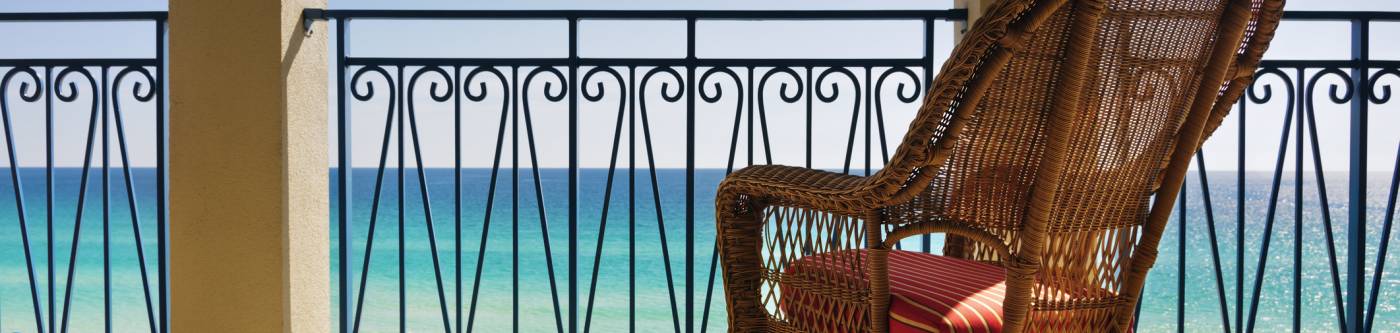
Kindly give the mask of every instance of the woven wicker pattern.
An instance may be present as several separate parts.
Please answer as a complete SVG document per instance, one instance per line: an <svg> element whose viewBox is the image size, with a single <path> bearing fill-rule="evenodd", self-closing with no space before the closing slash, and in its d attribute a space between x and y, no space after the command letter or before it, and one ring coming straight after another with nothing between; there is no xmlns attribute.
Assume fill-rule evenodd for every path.
<svg viewBox="0 0 1400 333"><path fill-rule="evenodd" d="M722 183L717 199L718 232L732 332L888 332L890 298L890 246L907 237L929 233L949 234L943 255L997 264L1005 270L1006 293L1002 302L1004 332L1127 331L1134 307L1192 155L1224 118L1249 82L1282 13L1282 0L1007 0L996 3L969 31L940 72L892 162L874 176L860 177L787 166L755 166L735 172ZM794 262L819 261L824 269L792 269Z"/></svg>

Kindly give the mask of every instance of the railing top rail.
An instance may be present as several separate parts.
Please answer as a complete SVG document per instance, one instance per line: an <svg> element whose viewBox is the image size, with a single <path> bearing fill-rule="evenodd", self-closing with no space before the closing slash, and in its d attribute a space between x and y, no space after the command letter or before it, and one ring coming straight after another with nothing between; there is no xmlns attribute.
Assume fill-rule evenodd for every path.
<svg viewBox="0 0 1400 333"><path fill-rule="evenodd" d="M595 19L685 19L692 18L715 19L782 19L801 20L805 19L826 20L854 19L858 20L875 19L928 19L965 20L968 12L964 9L926 10L377 10L343 9L319 10L312 9L305 13L312 18L373 18L380 19L399 18L414 19L437 18L514 19L582 18Z"/></svg>
<svg viewBox="0 0 1400 333"><path fill-rule="evenodd" d="M966 9L920 10L388 10L366 9L340 9L318 10L312 15L316 18L375 18L379 19L400 18L471 18L486 19L490 18L511 19L574 18L613 19L679 19L694 18L717 19L817 19L824 20L847 19L927 19L964 20L968 17ZM1285 11L1285 19L1296 20L1359 20L1400 21L1400 12L1394 11Z"/></svg>
<svg viewBox="0 0 1400 333"><path fill-rule="evenodd" d="M705 18L710 19L926 19L962 20L967 18L967 9L919 10L436 10L314 9L320 18L507 18L521 19L526 18L665 19ZM0 13L0 21L75 21L98 20L164 20L169 17L166 11L104 11L100 12L12 12ZM1285 19L1296 20L1363 20L1400 21L1400 11L1285 11Z"/></svg>
<svg viewBox="0 0 1400 333"><path fill-rule="evenodd" d="M168 16L167 12L161 11L121 11L117 12L22 12L24 13L10 12L0 13L0 21L104 21L127 20L166 20Z"/></svg>
<svg viewBox="0 0 1400 333"><path fill-rule="evenodd" d="M1281 59L1273 60L1267 59L1261 61L1260 66L1267 68L1277 68L1281 67L1292 68L1352 68L1363 67L1363 63L1368 67L1400 67L1400 60L1369 60L1363 61L1355 59L1349 60L1309 60Z"/></svg>
<svg viewBox="0 0 1400 333"><path fill-rule="evenodd" d="M1396 21L1400 21L1400 11L1285 11L1284 19L1289 20L1318 20L1331 21L1354 20Z"/></svg>
<svg viewBox="0 0 1400 333"><path fill-rule="evenodd" d="M26 66L35 67L49 66L66 67L94 66L107 67L132 66L158 66L162 64L156 56L151 57L131 58L18 58L0 58L0 67L22 67Z"/></svg>
<svg viewBox="0 0 1400 333"><path fill-rule="evenodd" d="M829 66L840 67L915 67L928 65L927 59L917 56L898 58L839 58L821 59L799 58L702 58L690 59L681 57L665 58L601 58L581 57L574 59L565 57L547 58L427 58L405 57L356 57L346 56L345 65L358 66L568 66L572 65L593 66L709 66L730 67L803 67L808 66L825 67Z"/></svg>

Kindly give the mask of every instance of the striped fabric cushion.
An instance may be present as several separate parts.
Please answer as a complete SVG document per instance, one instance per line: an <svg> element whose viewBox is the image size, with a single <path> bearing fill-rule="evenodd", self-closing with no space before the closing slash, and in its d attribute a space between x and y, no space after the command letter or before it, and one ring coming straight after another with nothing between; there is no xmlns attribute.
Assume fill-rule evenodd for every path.
<svg viewBox="0 0 1400 333"><path fill-rule="evenodd" d="M890 251L889 266L891 301L889 321L891 333L954 332L970 332L979 333L1000 332L1002 325L1002 303L1005 291L1004 270L1000 267L983 263L929 254L904 251ZM855 312L834 309L818 295L814 295L794 286L780 286L782 293L780 305L787 318L799 327L812 327L829 331L850 331L833 318L862 317L855 313L828 313L833 310L837 312ZM821 254L805 257L787 268L785 274L789 275L825 266L830 273L830 266ZM853 274L852 269L836 269L843 274ZM814 311L829 311L815 314Z"/></svg>
<svg viewBox="0 0 1400 333"><path fill-rule="evenodd" d="M1005 271L1000 267L984 263L916 252L900 251L891 251L889 257L890 289L891 293L890 320L891 332L966 332L981 333L1000 332L1002 325L1002 304L1005 293Z"/></svg>

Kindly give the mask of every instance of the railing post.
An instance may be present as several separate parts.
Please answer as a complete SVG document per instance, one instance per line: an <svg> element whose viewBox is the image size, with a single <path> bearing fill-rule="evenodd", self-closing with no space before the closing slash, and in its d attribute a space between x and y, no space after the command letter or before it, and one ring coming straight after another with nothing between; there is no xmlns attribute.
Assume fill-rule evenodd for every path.
<svg viewBox="0 0 1400 333"><path fill-rule="evenodd" d="M156 211L158 248L157 249L158 311L159 315L158 332L170 332L169 257L169 248L168 171L169 160L168 147L168 108L169 104L168 83L168 19L159 19L155 27L157 48L155 56L157 60L156 75L157 82L155 85L158 96L156 103L156 150L157 154L156 171Z"/></svg>
<svg viewBox="0 0 1400 333"><path fill-rule="evenodd" d="M578 34L578 17L569 17L568 22L569 56L571 63L568 68L567 94L569 99L568 132L569 140L568 211L568 304L569 308L568 319L568 333L578 333L578 290L579 282L577 277L579 256L578 251L579 191L578 128L578 103L579 83L578 46L577 42Z"/></svg>
<svg viewBox="0 0 1400 333"><path fill-rule="evenodd" d="M1368 96L1370 90L1366 76L1369 59L1369 19L1353 19L1351 23L1351 50L1354 63L1351 74L1356 93L1351 100L1349 148L1350 152L1349 172L1348 221L1347 232L1348 236L1346 269L1347 273L1345 284L1347 288L1346 315L1348 331L1355 333L1365 332L1361 324L1364 317L1364 295L1366 240L1365 232L1366 214L1366 156L1367 152Z"/></svg>
<svg viewBox="0 0 1400 333"><path fill-rule="evenodd" d="M695 34L696 24L696 18L686 18L687 54L686 59L691 62L686 67L685 95L686 99L686 136L685 225L685 295L685 333L693 333L695 329L694 324L695 292L694 288L695 280L695 215L696 211L695 202L695 133L695 121L696 67L693 62L696 58ZM702 326L707 318L701 318Z"/></svg>
<svg viewBox="0 0 1400 333"><path fill-rule="evenodd" d="M336 78L336 109L338 121L337 139L338 153L337 172L338 208L338 231L337 235L338 277L338 332L347 333L351 332L351 287L353 279L350 274L350 249L352 203L351 196L353 168L352 152L349 148L352 129L347 104L350 97L346 95L347 89L346 67L344 63L348 48L346 37L349 21L337 18L335 34L336 46L335 54ZM303 24L312 22L303 18Z"/></svg>
<svg viewBox="0 0 1400 333"><path fill-rule="evenodd" d="M327 33L309 33L301 27L303 8L325 6L325 0L252 0L232 2L180 0L170 1L170 90L171 102L169 162L170 230L170 323L174 332L330 332L329 165L327 147Z"/></svg>

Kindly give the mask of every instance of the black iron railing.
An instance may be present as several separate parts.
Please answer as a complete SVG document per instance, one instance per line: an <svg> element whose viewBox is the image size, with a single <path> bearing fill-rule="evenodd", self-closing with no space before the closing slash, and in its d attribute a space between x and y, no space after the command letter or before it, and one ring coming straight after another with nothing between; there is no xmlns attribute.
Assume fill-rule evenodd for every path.
<svg viewBox="0 0 1400 333"><path fill-rule="evenodd" d="M840 172L866 174L879 167L901 135L887 135L887 129L905 128L905 122L886 115L911 115L936 70L935 23L965 18L961 11L459 11L328 10L307 13L334 21L339 160L336 178L337 324L341 332L355 332L368 325L364 313L382 310L383 329L410 327L451 332L510 329L580 332L617 330L693 332L723 329L722 299L718 301L711 201L717 179L740 166L764 162L814 166L814 151L840 150ZM1142 330L1270 331L1287 329L1368 332L1400 323L1394 288L1383 283L1400 171L1394 168L1383 214L1367 210L1367 181L1368 111L1391 100L1387 78L1400 79L1400 61L1372 60L1368 45L1372 21L1400 21L1400 12L1288 12L1286 20L1350 21L1352 57L1339 60L1265 60L1255 83L1215 140L1236 145L1236 169L1206 168L1205 153L1198 154L1197 173L1182 198L1175 235L1168 233L1162 260L1148 282L1151 311L1138 322ZM697 22L726 20L914 20L923 24L924 53L910 58L869 59L697 58ZM478 58L357 57L346 44L358 20L534 20L567 24L567 56L548 58ZM686 55L673 58L580 58L579 22L595 19L676 20L685 22ZM1320 83L1330 83L1328 102L1348 109L1348 153L1319 149L1315 93ZM1269 175L1250 175L1247 131L1264 130L1280 117L1282 126ZM378 219L397 220L398 247L385 250L398 255L397 273L375 274L383 267L371 264ZM1329 200L1323 155L1348 155L1344 205ZM1274 236L1293 236L1291 272L1270 265ZM1290 137L1294 140L1293 201L1281 199ZM420 131L419 112L450 114L438 131ZM417 242L429 246L419 264L432 268L412 269L405 248ZM597 311L599 295L625 295L627 304ZM408 317L409 297L416 292L426 294L416 314L432 313L417 320ZM1323 238L1321 253L1304 253L1304 234ZM933 252L940 239L925 237L904 247ZM404 240L406 221L425 232L427 240ZM491 233L493 218L510 218L510 234ZM504 323L505 309L483 317L492 302L509 303L511 323ZM1292 232L1274 227L1288 207L1293 211ZM1312 168L1316 196L1304 197L1306 169ZM1234 209L1216 209L1211 193L1233 200ZM622 222L627 241L611 241L606 234ZM555 169L539 161L553 153L568 163ZM451 227L451 241L441 241L434 227L441 223ZM795 111L791 121L769 124L770 115ZM1287 323L1259 314L1263 311L1288 311ZM509 237L512 246L492 251L492 238ZM1209 257L1208 266L1192 270L1187 259ZM354 163L352 152L373 151L367 163ZM451 154L450 163L423 162L434 154ZM782 139L806 150L785 156ZM372 283L388 289L392 280L398 287L374 298ZM1303 259L1324 259L1325 268L1307 268ZM704 118L722 112L720 126L707 126ZM558 121L549 131L536 131L541 119ZM522 282L537 264L546 276ZM669 145L652 145L656 137L680 136ZM658 167L660 157L680 162L674 169ZM423 141L450 140L448 146L424 147ZM1333 224L1332 211L1346 210L1346 219ZM673 254L670 237L680 238L683 250ZM1305 215L1305 206L1319 204L1318 216ZM565 238L561 255L550 232ZM1337 252L1337 233L1344 233L1345 251ZM1197 315L1219 318L1219 322L1185 319ZM1303 289L1305 280L1312 280L1322 291ZM611 272L626 284L598 278ZM660 131L659 118L678 123ZM838 124L839 132L822 129L823 122ZM1229 290L1229 264L1233 264L1233 298ZM1311 147L1311 165L1304 165L1306 147ZM498 269L512 274L482 278ZM380 208L391 196L398 206ZM783 129L798 135L769 136ZM374 132L360 135L358 122ZM833 111L844 116L822 120ZM837 144L820 143L835 135ZM418 291L406 285L423 281Z"/></svg>
<svg viewBox="0 0 1400 333"><path fill-rule="evenodd" d="M492 327L547 327L556 331L603 331L609 328L686 331L723 330L722 303L717 291L708 196L719 176L741 165L776 162L819 167L812 149L840 149L842 171L862 174L878 167L899 135L884 135L905 125L887 116L912 112L935 69L936 57L930 43L919 57L876 59L737 59L696 57L695 23L711 20L911 20L924 22L925 41L934 39L933 22L962 19L961 11L743 11L379 11L333 10L317 14L336 19L340 167L352 164L353 124L382 116L370 138L376 166L337 174L337 326L351 332L363 313L398 306L391 319L400 329L410 325L409 286L426 280L431 307L411 310L447 331L477 331L504 313L477 314L505 298L490 298L492 271L510 269L511 323ZM1236 170L1207 171L1204 153L1178 217L1175 259L1166 252L1148 287L1176 293L1174 306L1144 316L1144 330L1300 330L1383 331L1397 323L1395 288L1383 272L1393 259L1388 253L1400 175L1400 153L1389 177L1368 177L1368 140L1388 124L1368 122L1370 109L1390 104L1389 80L1400 80L1400 61L1374 59L1369 47L1372 21L1400 22L1400 14L1368 12L1290 12L1286 19L1350 22L1351 57L1340 60L1267 60L1234 116ZM5 226L6 268L18 268L20 289L6 288L0 302L21 297L28 308L0 307L0 328L54 332L91 329L167 331L164 13L5 13L0 21L144 21L153 23L154 56L128 59L0 59L0 113L3 117L10 196L14 208ZM415 19L508 19L562 20L569 27L568 57L527 59L354 57L344 42L355 19ZM588 19L681 20L687 25L687 56L670 59L579 58L578 23ZM444 137L420 134L417 112L433 105L451 110L451 169L425 168L423 141ZM381 193L397 200L398 271L369 264ZM1347 110L1346 175L1322 173L1335 151L1326 150L1328 104ZM1278 117L1279 145L1263 151L1275 163L1253 183L1246 160L1254 154L1245 131L1272 130ZM406 228L421 221L432 258L431 274L408 275ZM604 118L603 142L607 169L587 168L589 118ZM490 248L492 216L511 217L511 248L495 252ZM767 133L795 127L802 154L785 156ZM567 168L539 167L548 138L564 142ZM562 131L535 133L547 104L568 111ZM626 209L627 242L609 242L608 227L610 209ZM720 131L723 163L704 162L706 132ZM101 247L102 278L85 282L84 256ZM399 283L385 298L365 297L371 275ZM681 134L657 130L657 112L682 113ZM70 153L81 156L82 167L61 164L67 134L83 137ZM1329 202L1327 179L1345 178L1345 199ZM1276 257L1270 249L1275 237L1293 237L1291 254ZM1210 273L1193 285L1190 263L1208 257ZM451 203L432 200L434 182L449 180ZM463 163L479 147L492 167L479 170ZM452 241L440 246L433 225L452 221ZM627 305L607 308L599 295L626 291ZM838 134L822 129L823 113L841 112ZM527 277L530 256L542 258L546 277ZM85 235L82 222L102 216L101 237ZM657 156L678 156L684 168L655 168ZM141 289L134 298L113 297L127 279ZM653 137L680 136L683 146L652 146ZM638 227L656 228L657 245L638 240ZM153 146L151 161L135 161L127 151ZM769 124L770 114L796 112L798 121ZM724 127L704 127L700 120L724 111ZM566 236L563 254L555 254L549 231ZM906 245L931 252L939 239L926 238ZM1321 238L1319 253L1305 252L1306 236ZM1287 323L1269 323L1270 310L1287 312ZM475 141L471 124L485 122L484 140ZM396 178L397 192L379 189L388 175ZM681 256L672 254L671 237L683 237ZM1203 311L1220 322L1184 320ZM390 144L397 135L397 163L389 164ZM1175 319L1175 323L1152 324L1154 313ZM539 237L541 255L521 241ZM1292 178L1286 176L1290 139L1293 153ZM481 227L474 245L462 235ZM1315 193L1304 193L1309 168ZM1291 215L1292 230L1274 228ZM840 136L836 146L820 144L828 136ZM138 316L121 316L123 307L134 307ZM1334 222L1331 214L1343 210L1347 220ZM647 327L648 312L664 318ZM71 109L81 113L75 122L65 122ZM151 127L150 138L130 132ZM502 165L509 141L509 173ZM1213 140L1229 142L1228 128ZM355 179L373 179L369 186L356 186ZM510 209L493 205L509 196ZM618 161L626 139L627 163ZM628 282L607 281L611 271ZM134 258L117 259L125 246ZM1210 297L1187 297L1195 289ZM1377 191L1387 196L1366 202ZM1292 260L1286 270L1275 262Z"/></svg>
<svg viewBox="0 0 1400 333"><path fill-rule="evenodd" d="M8 307L0 311L0 325L5 331L28 332L107 331L168 331L167 227L165 161L165 12L95 12L91 13L0 13L0 23L53 22L80 27L82 22L131 22L150 25L148 37L154 41L151 56L134 58L88 58L0 59L0 106L6 147L4 191L13 192L5 201L14 209L5 214L2 235L4 280L0 306L24 298L24 307ZM23 45L4 45L6 49L27 47Z"/></svg>
<svg viewBox="0 0 1400 333"><path fill-rule="evenodd" d="M806 127L801 133L806 159L796 163L811 166L814 136L829 135L812 129L813 111L824 105L849 111L849 133L845 133L845 172L862 152L866 174L889 156L883 115L897 103L909 115L934 72L934 22L962 19L963 11L383 11L334 10L311 13L335 18L339 131L339 171L354 163L351 154L363 149L376 152L374 167L337 174L337 255L338 269L340 331L356 331L367 325L364 313L397 305L399 313L380 316L402 330L408 325L405 280L431 279L424 307L440 317L419 329L456 331L517 329L579 332L629 330L723 331L711 221L713 186L723 174L741 165L775 162L770 144L768 117L776 101L806 111ZM696 23L726 20L903 20L923 22L924 52L911 58L839 59L706 58L697 56ZM553 58L396 58L358 57L345 46L356 21L367 19L425 19L469 20L509 18L567 23L568 56ZM579 23L591 19L666 20L685 22L686 55L673 58L580 58ZM397 193L399 266L391 281L376 282L372 257L377 221L394 207L380 208L383 193ZM697 169L697 131L721 130L695 127L697 113L726 113L728 158L722 171ZM417 276L405 276L404 222L423 223L433 267ZM522 284L521 234L537 237L543 254L542 266L546 277ZM419 111L432 103L451 113L452 130L420 135ZM450 169L425 168L423 138L452 141ZM555 169L540 166L538 139L566 143L567 166ZM493 285L482 271L510 269L510 294L482 300L482 285ZM491 251L492 219L497 216L510 217L510 250ZM368 285L379 282L383 289L398 281L397 302L366 305ZM451 181L447 214L434 214L432 177ZM590 117L607 119L600 133L610 141L588 146L579 123ZM581 151L610 146L606 170L581 165ZM487 149L490 169L465 168L464 153L477 147ZM549 119L568 118L562 132L536 132L542 108ZM625 262L627 286L609 291L606 274ZM486 303L510 303L510 324L497 311L483 329ZM638 306L639 284L647 284L664 280L664 286L641 292L642 300L666 294L667 301ZM655 228L655 242L641 241L643 270L639 274L638 227ZM558 255L550 231L566 222L564 255ZM673 109L666 119L678 133L655 129L660 105ZM626 225L627 243L610 242L608 223ZM599 310L601 293L620 300L625 293L628 305ZM453 239L440 243L434 226L445 216ZM673 170L657 168L658 154L684 163ZM653 146L658 136L683 137L673 146ZM361 136L351 120L383 128ZM468 123L492 123L479 140ZM354 147L355 137L375 137L369 149ZM493 265L490 255L510 256L509 268ZM509 196L510 210L497 209L500 194ZM672 254L671 237L681 238L682 250ZM541 304L541 311L521 310L521 303ZM528 250L524 261L540 261L538 251ZM519 293L537 289L544 302ZM391 142L397 142L398 163L392 162ZM657 320L637 317L639 312L654 313ZM611 209L626 209L626 219L619 218ZM395 185L384 185L386 174L397 179ZM479 236L463 239L473 229L481 230ZM371 180L373 189L352 183ZM867 97L894 94L893 100ZM510 187L498 183L507 176ZM548 212L562 207L566 214Z"/></svg>
<svg viewBox="0 0 1400 333"><path fill-rule="evenodd" d="M1197 220L1204 220L1208 233L1215 288L1221 322L1216 328L1252 332L1259 328L1261 295L1265 287L1273 238L1281 232L1274 228L1282 205L1292 207L1292 244L1288 323L1292 330L1338 330L1346 332L1373 332L1380 296L1387 293L1391 305L1397 292L1382 287L1394 216L1398 173L1392 174L1383 219L1368 211L1368 188L1380 184L1367 182L1368 134L1373 126L1385 126L1368 121L1371 106L1389 103L1390 86L1382 81L1385 76L1400 78L1400 60L1373 60L1370 46L1372 22L1400 22L1400 12L1287 12L1285 21L1337 21L1350 23L1350 60L1265 60L1256 75L1256 82L1242 99L1235 114L1237 153L1235 180L1235 319L1231 326L1217 234L1211 192L1223 190L1210 187L1203 154L1197 153L1197 191L1204 208ZM1260 111L1246 111L1250 105L1270 106L1261 111L1276 114L1282 109L1283 115L1275 158L1266 184L1247 185L1247 128L1269 129L1245 120ZM1304 273L1322 273L1305 267L1305 233L1320 231L1325 254L1312 258L1325 260L1326 277L1317 282L1331 286L1325 302L1312 298L1311 306L1329 308L1336 319L1329 324L1325 315L1304 319L1305 308ZM1347 108L1347 153L1320 149L1316 111L1319 85L1330 77L1333 82L1328 87L1327 101ZM1324 174L1324 156L1347 156L1345 206L1329 204L1327 179L1339 177ZM1261 205L1265 207L1252 284L1246 284L1247 221L1255 221L1248 208ZM1185 271L1189 247L1187 197L1183 194L1178 215L1177 272ZM1293 141L1292 204L1280 199L1290 137ZM1187 290L1186 274L1177 273L1177 330L1185 328L1186 299L1179 290ZM1248 203L1248 189L1262 185L1269 190L1266 202ZM1344 268L1339 268L1336 229L1343 228L1345 236ZM1305 198L1305 170L1312 168L1315 197ZM1332 213L1340 208L1346 211L1346 221L1338 225L1333 223ZM1390 310L1384 327L1396 326L1398 313ZM1305 216L1306 205L1317 204L1316 217ZM1367 260L1374 260L1368 288L1362 285L1367 282ZM1274 100L1275 87L1282 88L1283 100ZM1267 58L1288 58L1287 54L1272 53ZM1400 173L1400 155L1396 156L1397 165L1391 171ZM1305 165L1305 155L1311 155L1310 165ZM1281 324L1263 330L1281 330ZM1367 253L1368 246L1378 252Z"/></svg>

